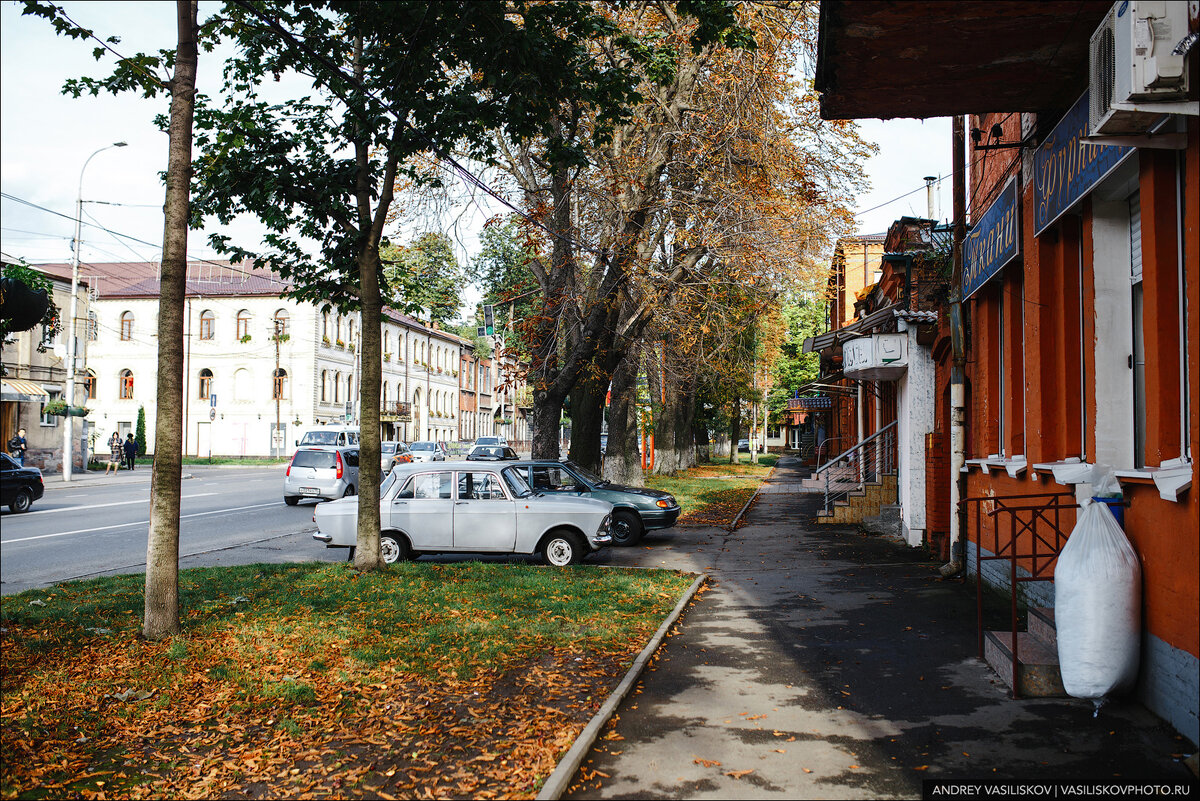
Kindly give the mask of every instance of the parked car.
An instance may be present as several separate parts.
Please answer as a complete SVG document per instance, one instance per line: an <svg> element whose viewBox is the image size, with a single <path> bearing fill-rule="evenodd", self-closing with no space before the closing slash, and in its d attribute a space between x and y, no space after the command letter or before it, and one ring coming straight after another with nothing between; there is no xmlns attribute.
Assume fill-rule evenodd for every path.
<svg viewBox="0 0 1200 801"><path fill-rule="evenodd" d="M739 452L750 452L750 444L749 439L739 439L737 448Z"/></svg>
<svg viewBox="0 0 1200 801"><path fill-rule="evenodd" d="M418 463L397 465L380 488L381 549L385 563L392 563L424 554L445 552L537 554L548 564L560 567L576 563L610 543L611 503L591 498L536 496L519 471L510 467L463 462L447 462L437 465ZM318 528L312 537L330 547L356 547L358 498L348 498L318 506L313 518Z"/></svg>
<svg viewBox="0 0 1200 801"><path fill-rule="evenodd" d="M22 467L6 453L0 453L0 504L8 505L12 512L17 513L28 511L33 502L41 498L45 492L42 474L38 467Z"/></svg>
<svg viewBox="0 0 1200 801"><path fill-rule="evenodd" d="M303 498L313 498L319 500L330 500L355 495L359 482L359 451L357 447L303 446L296 451L285 473L284 500L287 505L294 506Z"/></svg>
<svg viewBox="0 0 1200 801"><path fill-rule="evenodd" d="M626 546L637 544L647 530L673 527L682 509L671 494L657 490L612 484L572 461L527 460L515 464L523 473L523 477L535 491L560 496L569 495L595 498L609 502L613 505L612 535L614 544Z"/></svg>
<svg viewBox="0 0 1200 801"><path fill-rule="evenodd" d="M355 446L359 444L359 431L358 427L342 425L327 425L308 430L297 443L297 446L316 445L325 445L338 447Z"/></svg>
<svg viewBox="0 0 1200 801"><path fill-rule="evenodd" d="M445 451L440 447L439 443L431 441L415 441L408 446L411 453L413 462L445 461L446 457Z"/></svg>
<svg viewBox="0 0 1200 801"><path fill-rule="evenodd" d="M516 451L510 447L497 445L475 445L465 458L469 461L514 461L520 458Z"/></svg>
<svg viewBox="0 0 1200 801"><path fill-rule="evenodd" d="M500 434L495 436L482 436L477 438L474 443L474 446L481 446L485 445L494 446L498 445L502 446L508 444L506 438Z"/></svg>
<svg viewBox="0 0 1200 801"><path fill-rule="evenodd" d="M413 461L412 455L405 443L397 441L383 441L381 445L381 476L385 477L396 464L409 463Z"/></svg>

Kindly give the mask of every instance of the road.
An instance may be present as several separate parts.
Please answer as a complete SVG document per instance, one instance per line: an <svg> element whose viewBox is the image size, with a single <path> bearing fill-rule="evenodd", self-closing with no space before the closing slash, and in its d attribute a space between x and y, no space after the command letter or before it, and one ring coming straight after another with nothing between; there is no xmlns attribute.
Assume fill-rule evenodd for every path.
<svg viewBox="0 0 1200 801"><path fill-rule="evenodd" d="M95 477L65 485L49 481L45 495L26 514L0 513L0 592L6 595L67 580L122 573L144 573L148 530L150 468L94 483ZM345 559L345 550L327 550L311 539L313 503L287 507L281 499L282 468L186 468L190 478L182 482L180 568L261 562L298 561L339 561Z"/></svg>

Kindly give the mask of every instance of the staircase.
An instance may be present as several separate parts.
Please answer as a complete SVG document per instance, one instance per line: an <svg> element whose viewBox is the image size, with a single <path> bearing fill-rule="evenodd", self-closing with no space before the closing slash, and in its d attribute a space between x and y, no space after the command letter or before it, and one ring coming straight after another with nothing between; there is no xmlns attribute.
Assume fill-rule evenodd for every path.
<svg viewBox="0 0 1200 801"><path fill-rule="evenodd" d="M1046 608L1029 608L1027 631L1017 633L1017 670L1013 670L1012 632L1006 631L985 631L984 636L984 659L1011 689L1015 673L1016 679L1015 697L1061 697L1066 695L1062 682L1057 651L1054 610Z"/></svg>
<svg viewBox="0 0 1200 801"><path fill-rule="evenodd" d="M897 499L896 450L896 437L897 423L894 422L830 460L816 470L813 476L802 481L802 488L812 492L821 492L824 496L824 506L817 514L816 523L845 525L858 523L880 515L883 508L895 504Z"/></svg>

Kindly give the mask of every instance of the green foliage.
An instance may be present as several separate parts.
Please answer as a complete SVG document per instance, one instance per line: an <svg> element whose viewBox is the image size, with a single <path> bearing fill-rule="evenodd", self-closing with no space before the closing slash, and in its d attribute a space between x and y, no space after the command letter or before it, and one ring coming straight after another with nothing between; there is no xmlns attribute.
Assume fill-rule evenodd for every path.
<svg viewBox="0 0 1200 801"><path fill-rule="evenodd" d="M136 424L135 433L135 437L137 448L137 456L146 456L146 418L144 406L139 406L139 409Z"/></svg>
<svg viewBox="0 0 1200 801"><path fill-rule="evenodd" d="M786 410L787 400L795 389L818 378L819 358L816 353L803 354L804 339L825 332L827 325L825 301L815 296L803 296L784 304L781 312L787 327L785 337L780 349L780 354L772 369L773 386L768 395L768 405L772 421L778 421L780 415Z"/></svg>
<svg viewBox="0 0 1200 801"><path fill-rule="evenodd" d="M62 327L60 311L53 299L53 285L51 279L43 273L24 263L12 263L5 261L2 266L1 276L24 285L33 291L44 293L48 301L47 309L40 320L34 324L34 328L41 326L46 330L46 336L38 338L37 350L44 353L46 350L45 341L57 336ZM4 318L0 318L0 340L6 339L8 335L15 332Z"/></svg>
<svg viewBox="0 0 1200 801"><path fill-rule="evenodd" d="M539 286L528 264L537 256L533 243L522 234L517 216L512 216L502 221L493 219L486 225L480 235L480 251L469 265L468 274L473 283L480 288L484 296L483 303L495 305L495 333L504 340L506 347L521 350L521 344L510 332L515 320L526 319L536 311L538 299L535 292ZM483 325L482 311L479 311L477 325Z"/></svg>
<svg viewBox="0 0 1200 801"><path fill-rule="evenodd" d="M380 250L380 257L384 264L384 273L394 294L384 299L385 305L414 306L429 310L432 319L443 327L456 316L461 302L460 290L465 282L465 273L454 254L451 241L443 233L426 233L416 237L406 246L383 245Z"/></svg>

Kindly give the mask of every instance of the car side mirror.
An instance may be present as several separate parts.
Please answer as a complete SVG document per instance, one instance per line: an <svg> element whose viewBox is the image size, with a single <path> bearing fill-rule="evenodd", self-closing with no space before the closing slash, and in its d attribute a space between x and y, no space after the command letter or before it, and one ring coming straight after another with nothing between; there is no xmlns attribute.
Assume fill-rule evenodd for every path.
<svg viewBox="0 0 1200 801"><path fill-rule="evenodd" d="M580 492L586 492L590 491L589 487L583 484L575 484L574 490Z"/></svg>

